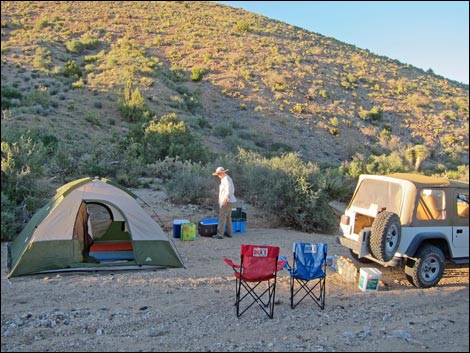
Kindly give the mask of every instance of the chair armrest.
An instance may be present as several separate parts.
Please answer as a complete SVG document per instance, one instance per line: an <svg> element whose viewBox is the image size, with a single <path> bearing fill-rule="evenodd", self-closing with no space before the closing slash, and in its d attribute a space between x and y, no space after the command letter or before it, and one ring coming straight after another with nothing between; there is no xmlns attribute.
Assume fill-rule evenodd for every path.
<svg viewBox="0 0 470 353"><path fill-rule="evenodd" d="M283 259L279 259L278 261L276 270L279 271L286 267L287 261Z"/></svg>
<svg viewBox="0 0 470 353"><path fill-rule="evenodd" d="M223 258L223 260L226 264L235 269L236 268L240 268L240 265L238 264L233 263L233 261L227 258Z"/></svg>
<svg viewBox="0 0 470 353"><path fill-rule="evenodd" d="M278 267L281 266L281 268L277 270L283 269L288 270L290 270L291 269L289 265L286 257L284 256L279 256L278 261Z"/></svg>

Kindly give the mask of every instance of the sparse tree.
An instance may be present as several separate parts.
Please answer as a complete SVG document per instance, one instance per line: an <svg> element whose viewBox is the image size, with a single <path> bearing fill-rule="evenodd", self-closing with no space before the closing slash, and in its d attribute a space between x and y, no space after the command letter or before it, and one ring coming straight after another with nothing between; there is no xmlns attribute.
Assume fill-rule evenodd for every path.
<svg viewBox="0 0 470 353"><path fill-rule="evenodd" d="M426 146L422 145L416 145L416 146L409 148L406 152L406 157L409 162L414 165L414 167L415 171L419 171L419 170L421 166L422 162L430 156L430 152L428 148Z"/></svg>

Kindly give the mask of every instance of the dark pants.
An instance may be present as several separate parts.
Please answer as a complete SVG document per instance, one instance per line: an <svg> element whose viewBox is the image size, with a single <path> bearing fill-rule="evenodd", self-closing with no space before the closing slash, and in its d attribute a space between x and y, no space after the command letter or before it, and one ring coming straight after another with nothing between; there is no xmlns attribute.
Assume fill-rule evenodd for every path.
<svg viewBox="0 0 470 353"><path fill-rule="evenodd" d="M230 203L229 201L226 205L221 207L219 211L218 224L218 234L223 235L225 227L226 227L226 232L228 235L232 235L232 224L231 213L233 206L234 208L235 203Z"/></svg>

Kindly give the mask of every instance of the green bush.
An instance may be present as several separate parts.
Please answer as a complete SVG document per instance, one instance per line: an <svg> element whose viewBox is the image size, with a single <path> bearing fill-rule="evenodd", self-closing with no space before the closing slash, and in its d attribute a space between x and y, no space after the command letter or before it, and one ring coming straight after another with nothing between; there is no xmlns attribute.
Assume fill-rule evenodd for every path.
<svg viewBox="0 0 470 353"><path fill-rule="evenodd" d="M84 50L85 48L83 44L80 41L76 40L71 40L73 41L66 42L65 47L66 45L66 48L69 52L77 54L81 54Z"/></svg>
<svg viewBox="0 0 470 353"><path fill-rule="evenodd" d="M196 67L192 69L191 76L191 80L194 81L200 81L202 78L205 72L204 68Z"/></svg>
<svg viewBox="0 0 470 353"><path fill-rule="evenodd" d="M29 216L37 210L43 204L45 192L38 182L39 178L43 175L45 167L48 163L47 148L45 148L39 136L30 132L10 131L2 132L1 152L2 154L1 173L2 209L2 240L11 240L16 234L23 224L29 220Z"/></svg>
<svg viewBox="0 0 470 353"><path fill-rule="evenodd" d="M368 111L364 110L360 110L358 114L361 119L365 121L377 121L381 120L382 116L382 111L380 107L375 106Z"/></svg>
<svg viewBox="0 0 470 353"><path fill-rule="evenodd" d="M2 192L1 195L1 241L9 241L13 240L16 234L18 234L21 229L21 224L19 221L17 216L18 212L18 206L13 202Z"/></svg>
<svg viewBox="0 0 470 353"><path fill-rule="evenodd" d="M4 109L8 109L14 106L16 106L20 104L23 95L22 94L19 90L13 87L3 86L1 88L1 108Z"/></svg>
<svg viewBox="0 0 470 353"><path fill-rule="evenodd" d="M79 78L83 75L81 70L77 64L72 60L68 60L64 66L64 68L63 72L64 76L78 79Z"/></svg>
<svg viewBox="0 0 470 353"><path fill-rule="evenodd" d="M213 128L213 134L214 136L223 137L231 136L233 134L233 130L231 126L227 125L218 125Z"/></svg>
<svg viewBox="0 0 470 353"><path fill-rule="evenodd" d="M328 204L331 195L335 194L334 190L340 183L317 182L321 175L318 166L302 161L298 154L290 153L268 159L262 157L256 153L239 150L233 175L239 195L255 206L262 207L274 215L286 226L290 226L303 231L313 231L330 232L337 224L338 220L333 210ZM339 189L336 193L343 193Z"/></svg>
<svg viewBox="0 0 470 353"><path fill-rule="evenodd" d="M144 131L143 142L145 161L149 163L168 157L177 157L183 160L189 160L197 162L201 161L206 162L210 157L208 150L200 140L198 136L189 129L183 121L179 120L175 113L162 116L160 119L155 119L148 124Z"/></svg>
<svg viewBox="0 0 470 353"><path fill-rule="evenodd" d="M128 81L123 91L123 98L118 100L118 107L124 118L126 120L130 122L137 122L146 120L149 114L148 109L143 96L138 88L132 89L132 85L131 81Z"/></svg>
<svg viewBox="0 0 470 353"><path fill-rule="evenodd" d="M252 30L250 25L247 21L241 20L235 24L234 29L238 32L243 32L241 33L249 32Z"/></svg>
<svg viewBox="0 0 470 353"><path fill-rule="evenodd" d="M176 174L172 174L165 186L169 199L176 204L185 204L189 203L194 204L204 204L209 200L214 193L213 184L213 180L211 177L211 171L209 171L207 167L203 167L203 165L195 163L186 163L186 168L179 169Z"/></svg>
<svg viewBox="0 0 470 353"><path fill-rule="evenodd" d="M36 89L30 92L26 95L24 97L23 102L28 106L32 106L39 105L43 108L46 109L50 107L51 103L51 98L47 92L47 91Z"/></svg>

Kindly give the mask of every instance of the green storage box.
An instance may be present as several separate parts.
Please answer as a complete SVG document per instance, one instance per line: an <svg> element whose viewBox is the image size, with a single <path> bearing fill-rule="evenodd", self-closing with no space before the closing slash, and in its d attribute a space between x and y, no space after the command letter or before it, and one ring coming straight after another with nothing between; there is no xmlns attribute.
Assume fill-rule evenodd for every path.
<svg viewBox="0 0 470 353"><path fill-rule="evenodd" d="M241 208L233 208L232 211L231 215L232 219L232 222L242 222L247 220L247 216L246 212L243 212Z"/></svg>

